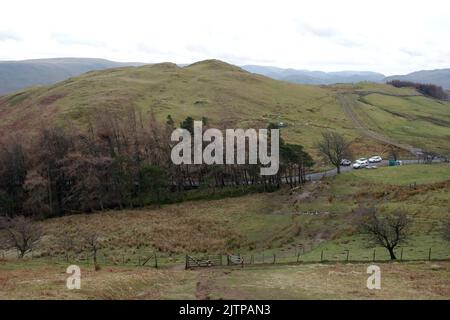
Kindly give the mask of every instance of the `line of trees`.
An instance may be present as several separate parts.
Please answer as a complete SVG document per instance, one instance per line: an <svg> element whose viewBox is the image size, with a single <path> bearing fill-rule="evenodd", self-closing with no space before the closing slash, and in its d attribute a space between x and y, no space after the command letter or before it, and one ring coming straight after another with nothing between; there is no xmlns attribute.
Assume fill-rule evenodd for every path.
<svg viewBox="0 0 450 320"><path fill-rule="evenodd" d="M444 100L448 99L448 95L442 87L437 85L429 84L416 83L414 82L398 80L393 80L386 83L398 88L407 87L409 87L414 88L423 94L437 99Z"/></svg>
<svg viewBox="0 0 450 320"><path fill-rule="evenodd" d="M0 250L6 251L13 250L17 252L18 259L23 259L26 255L31 253L38 248L41 240L44 234L43 230L39 222L35 221L33 217L18 216L11 217L0 217ZM97 258L98 252L101 246L101 242L100 234L95 231L84 231L78 230L77 234L62 234L56 237L54 241L57 247L64 252L64 255L67 262L69 261L71 253L78 253L85 252L91 256L94 264L95 270L99 269Z"/></svg>
<svg viewBox="0 0 450 320"><path fill-rule="evenodd" d="M62 126L51 126L45 127L32 137L9 137L0 142L0 216L12 217L16 215L38 216L43 218L110 208L132 207L155 203L169 202L174 199L181 199L185 189L202 187L221 188L228 186L261 185L268 190L279 187L283 182L294 186L305 181L306 170L314 164L310 156L304 151L302 146L280 142L280 170L276 176L260 176L260 165L174 165L170 159L171 150L175 142L170 141L171 134L176 127L173 118L168 115L166 123L157 122L153 114L145 118L132 107L125 114L120 116L102 109L87 121L86 128L80 128L71 123ZM179 126L189 130L194 120L188 116ZM207 119L203 118L204 128L207 129Z"/></svg>

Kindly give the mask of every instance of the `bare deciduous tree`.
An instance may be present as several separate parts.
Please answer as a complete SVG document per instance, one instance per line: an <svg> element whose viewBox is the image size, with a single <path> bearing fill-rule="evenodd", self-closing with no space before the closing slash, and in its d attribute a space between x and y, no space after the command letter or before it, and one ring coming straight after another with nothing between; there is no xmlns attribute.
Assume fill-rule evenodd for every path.
<svg viewBox="0 0 450 320"><path fill-rule="evenodd" d="M410 221L405 212L396 212L390 215L381 216L374 214L360 222L360 231L364 234L368 235L369 239L371 245L375 246L379 245L387 249L390 255L391 260L396 260L394 249L399 245L406 242L409 236L409 229Z"/></svg>
<svg viewBox="0 0 450 320"><path fill-rule="evenodd" d="M59 244L62 250L63 249L64 250L66 261L68 262L70 257L69 256L71 251L73 251L75 247L75 238L68 234L62 234L58 239Z"/></svg>
<svg viewBox="0 0 450 320"><path fill-rule="evenodd" d="M6 233L6 244L5 242L7 248L13 248L17 250L19 259L23 258L26 254L32 251L35 246L39 241L41 239L42 233L40 226L31 219L23 216L17 216L11 219L3 218L0 222L0 229L4 229Z"/></svg>
<svg viewBox="0 0 450 320"><path fill-rule="evenodd" d="M333 165L336 167L338 175L340 173L340 166L343 159L347 158L351 158L351 153L349 147L349 142L341 135L335 132L323 132L322 135L322 141L318 143L318 148L323 157Z"/></svg>
<svg viewBox="0 0 450 320"><path fill-rule="evenodd" d="M93 257L94 265L97 270L98 267L97 260L97 256L98 250L100 246L100 242L99 239L100 237L98 233L94 231L89 231L84 233L83 237L84 243L85 248L90 251L91 251Z"/></svg>

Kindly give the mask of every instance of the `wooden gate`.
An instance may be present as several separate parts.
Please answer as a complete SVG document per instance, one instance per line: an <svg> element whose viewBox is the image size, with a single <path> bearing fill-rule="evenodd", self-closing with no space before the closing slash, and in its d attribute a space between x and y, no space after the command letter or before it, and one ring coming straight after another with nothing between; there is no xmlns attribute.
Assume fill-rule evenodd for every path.
<svg viewBox="0 0 450 320"><path fill-rule="evenodd" d="M221 266L222 264L222 256L220 255L211 255L199 257L195 257L188 255L186 255L186 260L185 269L189 269L193 268L204 267Z"/></svg>
<svg viewBox="0 0 450 320"><path fill-rule="evenodd" d="M230 265L242 265L243 263L243 258L239 255L241 254L235 255L228 254L227 257L227 264Z"/></svg>

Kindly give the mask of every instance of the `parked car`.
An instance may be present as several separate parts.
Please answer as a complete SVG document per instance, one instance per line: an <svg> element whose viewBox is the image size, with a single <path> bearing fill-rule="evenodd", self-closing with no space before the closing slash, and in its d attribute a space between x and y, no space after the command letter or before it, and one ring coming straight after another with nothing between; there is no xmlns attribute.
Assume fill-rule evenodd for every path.
<svg viewBox="0 0 450 320"><path fill-rule="evenodd" d="M371 156L373 157L369 158L369 162L372 163L378 163L382 161L382 158L380 156L376 155L377 156Z"/></svg>
<svg viewBox="0 0 450 320"><path fill-rule="evenodd" d="M364 168L368 166L369 164L368 160L365 158L361 158L357 160L356 160L354 164L351 166L355 169Z"/></svg>
<svg viewBox="0 0 450 320"><path fill-rule="evenodd" d="M351 165L351 161L347 159L343 159L341 162L341 166L349 166Z"/></svg>

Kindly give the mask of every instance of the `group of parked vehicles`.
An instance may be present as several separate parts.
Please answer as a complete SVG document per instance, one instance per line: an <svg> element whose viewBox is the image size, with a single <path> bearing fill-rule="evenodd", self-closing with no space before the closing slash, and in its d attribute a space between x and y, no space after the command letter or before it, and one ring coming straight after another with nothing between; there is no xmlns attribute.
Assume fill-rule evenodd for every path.
<svg viewBox="0 0 450 320"><path fill-rule="evenodd" d="M377 168L377 166L372 164L379 163L383 160L380 156L376 155L369 158L370 159L364 158L360 158L356 160L352 165L351 161L347 159L343 159L341 162L342 167L343 166L352 166L353 169L357 169L364 168L373 169Z"/></svg>

